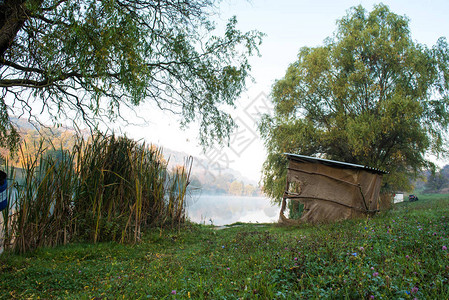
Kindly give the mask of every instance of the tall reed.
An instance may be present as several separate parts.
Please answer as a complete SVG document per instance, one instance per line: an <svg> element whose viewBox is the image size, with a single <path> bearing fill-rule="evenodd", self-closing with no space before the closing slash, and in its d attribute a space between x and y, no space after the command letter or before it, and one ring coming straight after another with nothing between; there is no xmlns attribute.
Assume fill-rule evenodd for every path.
<svg viewBox="0 0 449 300"><path fill-rule="evenodd" d="M11 244L12 236L11 224L11 220L10 216L13 210L12 204L16 196L16 189L14 188L14 184L9 184L6 191L7 194L8 204L5 209L1 211L2 218L2 222L0 224L0 246L7 248ZM9 160L5 160L3 168L7 176L8 183L14 183L16 179L16 173L13 166L9 164Z"/></svg>
<svg viewBox="0 0 449 300"><path fill-rule="evenodd" d="M10 204L4 218L5 247L9 247L18 252L24 252L42 246L50 246L67 243L71 234L71 204L75 183L75 178L73 160L73 155L67 151L58 151L58 159L51 155L45 155L46 150L40 142L37 156L25 155L22 147L20 154L22 158L22 168L16 171L21 173L22 180L15 181L14 168L10 171L12 185L9 190L10 194Z"/></svg>
<svg viewBox="0 0 449 300"><path fill-rule="evenodd" d="M179 225L185 221L185 200L187 191L187 187L189 183L190 174L193 163L193 157L191 156L186 158L183 166L176 166L173 170L169 179L168 184L169 187L168 192L168 203L166 216L170 219L172 225Z"/></svg>
<svg viewBox="0 0 449 300"><path fill-rule="evenodd" d="M186 160L186 166L178 168L172 172L167 171L167 162L163 157L161 149L144 143L138 143L128 138L96 134L87 141L79 137L71 151L58 150L54 147L47 149L40 145L36 156L25 156L22 151L22 164L23 182L13 181L15 195L10 204L10 211L5 214L6 220L3 225L5 232L5 247L18 252L24 252L42 246L52 246L78 240L97 242L106 241L136 242L140 240L142 231L149 226L179 225L185 221L185 204L186 188L189 183L190 172L185 172L192 166L192 159ZM15 171L10 171L12 179Z"/></svg>

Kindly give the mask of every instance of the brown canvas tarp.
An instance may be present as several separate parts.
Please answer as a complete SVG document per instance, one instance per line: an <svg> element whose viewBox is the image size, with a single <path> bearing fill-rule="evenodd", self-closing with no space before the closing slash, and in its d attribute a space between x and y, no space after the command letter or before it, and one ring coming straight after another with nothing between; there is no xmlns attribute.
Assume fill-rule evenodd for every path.
<svg viewBox="0 0 449 300"><path fill-rule="evenodd" d="M384 193L379 195L379 210L383 211L388 210L391 208L393 202L394 196L393 194L388 193Z"/></svg>
<svg viewBox="0 0 449 300"><path fill-rule="evenodd" d="M382 177L382 171L366 168L362 166L311 158L306 159L302 156L288 155L289 161L286 190L283 199L280 215L280 222L290 224L306 222L311 223L334 221L351 218L365 214L374 213L380 209L379 195ZM304 205L304 210L300 220L292 220L285 217L284 213L287 199L294 201L298 201Z"/></svg>

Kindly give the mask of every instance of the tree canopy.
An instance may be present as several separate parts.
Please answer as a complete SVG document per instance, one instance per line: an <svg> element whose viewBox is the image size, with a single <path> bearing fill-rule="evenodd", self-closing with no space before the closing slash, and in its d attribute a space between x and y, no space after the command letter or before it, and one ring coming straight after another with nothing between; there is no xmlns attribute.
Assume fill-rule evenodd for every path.
<svg viewBox="0 0 449 300"><path fill-rule="evenodd" d="M320 157L385 169L389 174L384 177L383 191L410 188L410 180L421 168L432 166L426 158L426 153L442 154L446 152L445 135L449 120L449 48L445 38L440 38L432 49L413 41L408 25L409 20L392 12L384 5L376 5L370 13L361 6L351 8L343 18L337 21L337 29L332 37L326 39L323 46L300 48L298 60L291 64L283 78L274 83L271 94L274 105L274 114L263 116L259 128L269 154L264 164L263 183L266 191L273 198L281 197L285 186L286 160L282 153L287 152Z"/></svg>
<svg viewBox="0 0 449 300"><path fill-rule="evenodd" d="M197 119L200 126L199 136L203 145L214 139L222 139L228 136L234 125L232 118L223 108L234 105L234 101L244 88L250 69L248 57L257 53L262 34L256 31L243 33L236 29L236 19L231 17L222 36L214 35L214 24L211 20L217 9L214 0L173 1L167 0L110 0L104 1L84 0L80 1L62 0L5 0L0 2L0 147L17 145L17 133L9 120L11 114L35 117L44 111L57 122L62 118L85 121L91 124L101 117L113 120L120 116L120 109L124 106L133 107L145 101L153 101L159 108L177 113L183 126Z"/></svg>

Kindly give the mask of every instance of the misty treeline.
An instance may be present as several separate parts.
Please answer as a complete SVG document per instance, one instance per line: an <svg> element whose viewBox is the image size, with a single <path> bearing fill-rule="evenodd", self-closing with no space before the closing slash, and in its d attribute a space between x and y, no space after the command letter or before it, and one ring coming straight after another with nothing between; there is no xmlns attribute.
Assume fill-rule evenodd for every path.
<svg viewBox="0 0 449 300"><path fill-rule="evenodd" d="M446 194L449 193L449 165L445 165L439 170L434 171L428 170L422 172L422 176L421 180L417 181L415 184L415 189L423 192L424 193L442 193Z"/></svg>
<svg viewBox="0 0 449 300"><path fill-rule="evenodd" d="M203 194L225 194L237 196L260 196L262 193L260 187L250 183L246 183L245 181L239 179L234 175L230 173L224 172L221 174L213 174L207 170L201 169L192 171L192 178L191 183L192 187L197 187L201 188Z"/></svg>

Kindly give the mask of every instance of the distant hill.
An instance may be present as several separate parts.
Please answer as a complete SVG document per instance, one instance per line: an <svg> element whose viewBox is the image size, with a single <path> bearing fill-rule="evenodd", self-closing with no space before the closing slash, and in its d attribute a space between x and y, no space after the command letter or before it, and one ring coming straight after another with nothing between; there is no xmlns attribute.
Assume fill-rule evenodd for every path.
<svg viewBox="0 0 449 300"><path fill-rule="evenodd" d="M261 194L260 188L256 182L245 177L237 170L230 168L225 168L221 166L219 168L213 163L204 158L193 156L193 163L191 177L192 185L195 186L201 187L205 193L220 194L227 194L255 196ZM164 157L169 161L169 166L184 165L186 158L190 156L188 153L167 148L163 148ZM234 188L230 188L232 184Z"/></svg>
<svg viewBox="0 0 449 300"><path fill-rule="evenodd" d="M41 126L38 123L30 121L26 119L16 118L17 117L12 117L11 119L11 123L15 125L20 131L39 130L40 130Z"/></svg>

